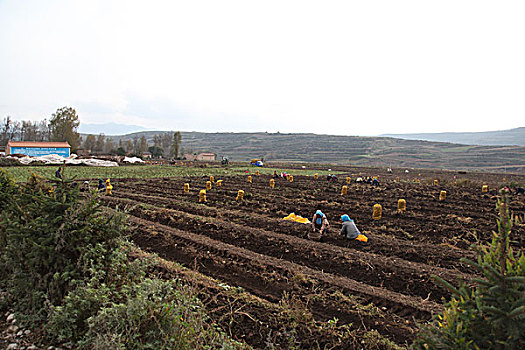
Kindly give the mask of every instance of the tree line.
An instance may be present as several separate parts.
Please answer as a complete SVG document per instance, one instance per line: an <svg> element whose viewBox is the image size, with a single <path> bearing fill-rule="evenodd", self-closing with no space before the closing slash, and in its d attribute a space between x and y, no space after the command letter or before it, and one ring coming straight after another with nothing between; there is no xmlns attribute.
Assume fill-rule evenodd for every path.
<svg viewBox="0 0 525 350"><path fill-rule="evenodd" d="M145 152L149 152L154 158L178 158L182 152L180 146L182 138L180 131L154 135L152 146L143 134L140 138L136 135L127 141L119 140L118 144L111 138L101 134L97 135L89 134L83 139L77 130L80 124L79 118L75 109L70 107L62 107L52 114L51 118L40 121L15 121L9 116L5 117L0 123L0 146L6 147L8 141L65 141L69 143L72 152L77 152L80 148L92 154L133 155L142 157Z"/></svg>
<svg viewBox="0 0 525 350"><path fill-rule="evenodd" d="M178 130L177 132L169 132L162 134L155 134L153 137L153 143L152 147L144 135L140 137L136 134L133 138L124 141L120 139L117 144L111 137L107 137L103 134L96 135L88 134L83 143L83 149L93 154L113 154L122 156L129 155L143 156L145 152L149 152L153 158L178 158L181 153L180 145L182 138L181 134Z"/></svg>
<svg viewBox="0 0 525 350"><path fill-rule="evenodd" d="M0 126L0 146L6 146L8 141L66 141L70 144L72 151L76 151L80 144L80 136L77 130L80 123L75 110L70 107L65 107L57 109L48 122L46 118L42 121L15 121L9 116L4 118Z"/></svg>

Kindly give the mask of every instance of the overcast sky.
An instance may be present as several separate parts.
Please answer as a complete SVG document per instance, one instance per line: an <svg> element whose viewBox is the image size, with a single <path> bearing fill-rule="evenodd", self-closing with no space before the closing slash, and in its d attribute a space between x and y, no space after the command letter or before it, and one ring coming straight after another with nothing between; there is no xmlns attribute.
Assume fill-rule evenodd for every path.
<svg viewBox="0 0 525 350"><path fill-rule="evenodd" d="M525 1L421 1L208 1L42 1L0 0L0 117L10 116L17 120L39 120L50 117L58 107L71 106L77 110L81 123L118 123L138 125L156 130L306 132L345 135L373 135L389 133L498 130L525 126Z"/></svg>

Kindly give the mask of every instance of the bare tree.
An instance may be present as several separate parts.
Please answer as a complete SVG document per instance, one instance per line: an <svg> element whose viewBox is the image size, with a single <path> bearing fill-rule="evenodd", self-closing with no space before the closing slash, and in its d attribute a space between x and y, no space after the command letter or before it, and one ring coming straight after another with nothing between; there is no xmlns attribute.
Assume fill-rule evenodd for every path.
<svg viewBox="0 0 525 350"><path fill-rule="evenodd" d="M115 151L114 143L112 139L107 137L104 149L104 151L106 154L110 154L114 151Z"/></svg>
<svg viewBox="0 0 525 350"><path fill-rule="evenodd" d="M38 134L36 142L37 141L49 141L51 137L50 138L50 133L49 124L46 118L45 120L40 121L37 126Z"/></svg>
<svg viewBox="0 0 525 350"><path fill-rule="evenodd" d="M133 143L132 141L128 139L125 144L125 145L124 149L125 147L126 152L130 153L134 152L133 149Z"/></svg>
<svg viewBox="0 0 525 350"><path fill-rule="evenodd" d="M153 138L154 147L161 147L162 145L162 138L161 134L155 134Z"/></svg>
<svg viewBox="0 0 525 350"><path fill-rule="evenodd" d="M103 134L99 134L97 137L95 145L95 152L99 153L103 153L104 152L105 140L105 135Z"/></svg>
<svg viewBox="0 0 525 350"><path fill-rule="evenodd" d="M10 128L11 130L12 125L12 121L10 116L6 116L2 121L2 123L0 127L0 144L1 146L5 146L9 140Z"/></svg>
<svg viewBox="0 0 525 350"><path fill-rule="evenodd" d="M181 141L182 137L180 132L178 131L173 134L173 140L172 144L170 148L170 157L175 158L177 158L179 153Z"/></svg>
<svg viewBox="0 0 525 350"><path fill-rule="evenodd" d="M38 141L38 124L37 122L27 121L22 121L21 130L21 140L24 141Z"/></svg>
<svg viewBox="0 0 525 350"><path fill-rule="evenodd" d="M139 139L138 135L134 135L133 138L133 153L138 154Z"/></svg>
<svg viewBox="0 0 525 350"><path fill-rule="evenodd" d="M148 149L148 145L147 140L143 134L138 144L136 154L142 156L144 152L146 152Z"/></svg>
<svg viewBox="0 0 525 350"><path fill-rule="evenodd" d="M95 136L92 134L88 134L84 142L84 149L88 150L91 152L93 152L95 148L96 140Z"/></svg>
<svg viewBox="0 0 525 350"><path fill-rule="evenodd" d="M162 147L164 150L168 150L170 149L173 142L173 131L166 133L163 135L162 136Z"/></svg>

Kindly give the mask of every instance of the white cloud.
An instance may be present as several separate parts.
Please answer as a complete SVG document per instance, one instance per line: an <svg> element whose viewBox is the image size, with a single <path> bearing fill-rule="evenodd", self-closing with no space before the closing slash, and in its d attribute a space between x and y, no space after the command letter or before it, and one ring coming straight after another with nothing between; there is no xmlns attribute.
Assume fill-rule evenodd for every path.
<svg viewBox="0 0 525 350"><path fill-rule="evenodd" d="M498 3L483 1L444 1L437 3L414 1L339 2L271 1L263 2L229 1L163 2L103 1L2 1L0 5L0 45L3 49L0 70L0 115L11 115L18 119L41 119L65 104L76 107L82 121L92 123L111 121L163 129L211 131L268 131L371 135L390 132L482 131L523 126L525 107L522 102L525 91L525 45L520 45L525 28L525 3L518 1Z"/></svg>

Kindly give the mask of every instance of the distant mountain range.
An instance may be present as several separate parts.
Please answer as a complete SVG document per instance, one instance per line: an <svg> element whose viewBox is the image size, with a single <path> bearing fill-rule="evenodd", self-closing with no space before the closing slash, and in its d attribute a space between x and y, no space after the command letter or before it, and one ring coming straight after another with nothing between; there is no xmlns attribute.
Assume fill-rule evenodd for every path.
<svg viewBox="0 0 525 350"><path fill-rule="evenodd" d="M182 132L182 148L187 152L213 152L220 156L227 156L230 160L245 161L255 158L263 158L267 161L298 162L321 162L370 166L428 168L478 170L511 171L525 172L525 146L483 146L401 139L388 137L370 137L305 134L263 133L216 133ZM151 145L154 134L162 134L166 131L146 131L112 137L115 142L146 136Z"/></svg>
<svg viewBox="0 0 525 350"><path fill-rule="evenodd" d="M521 127L508 130L481 132L456 132L434 133L397 134L385 134L379 136L398 138L412 140L419 140L443 142L472 145L512 145L525 146L525 127Z"/></svg>
<svg viewBox="0 0 525 350"><path fill-rule="evenodd" d="M146 130L146 128L139 126L113 123L95 124L89 124L81 123L79 127L79 132L83 134L92 134L99 135L97 134L114 135L121 135L141 131Z"/></svg>

